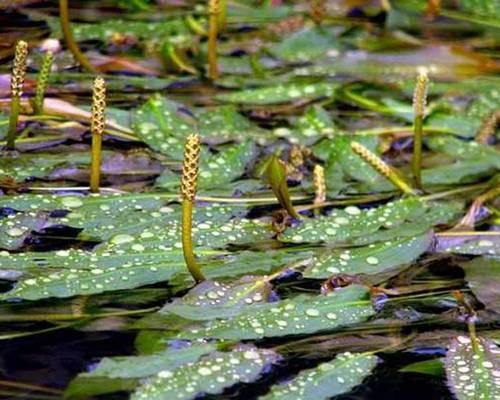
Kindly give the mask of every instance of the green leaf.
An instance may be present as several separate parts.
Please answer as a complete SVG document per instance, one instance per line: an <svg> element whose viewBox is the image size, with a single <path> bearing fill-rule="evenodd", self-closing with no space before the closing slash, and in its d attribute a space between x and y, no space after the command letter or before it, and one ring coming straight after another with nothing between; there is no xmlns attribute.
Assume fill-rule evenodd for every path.
<svg viewBox="0 0 500 400"><path fill-rule="evenodd" d="M464 236L443 237L439 237L436 247L439 251L450 253L471 255L500 256L500 238L494 236L492 237L485 235L475 235L471 236L463 235Z"/></svg>
<svg viewBox="0 0 500 400"><path fill-rule="evenodd" d="M177 349L170 348L155 354L142 356L132 356L105 358L101 360L95 369L90 372L78 374L78 380L97 377L108 378L141 378L154 375L165 369L174 369L183 365L194 362L204 355L216 350L216 345L206 343L204 344L194 344L188 347Z"/></svg>
<svg viewBox="0 0 500 400"><path fill-rule="evenodd" d="M74 379L69 384L65 391L65 398L71 398L85 397L125 390L132 390L137 386L139 378L146 378L157 374L163 370L177 368L188 363L196 362L200 357L215 350L216 346L213 344L193 344L191 346L179 349L167 349L151 355L143 356L134 356L105 358L101 360L93 371L86 373L81 373Z"/></svg>
<svg viewBox="0 0 500 400"><path fill-rule="evenodd" d="M335 125L328 112L324 108L319 105L313 105L306 110L303 116L298 118L295 124L295 128L293 132L293 135L290 140L297 141L303 144L310 144L315 142L320 138L334 134L338 129ZM287 128L278 128L274 130L275 135L284 136L288 136L292 133L291 131L285 135Z"/></svg>
<svg viewBox="0 0 500 400"><path fill-rule="evenodd" d="M325 56L328 50L333 50L338 48L332 38L332 34L321 27L314 26L304 28L285 37L285 39L272 46L270 50L273 55L277 57L291 62L310 61L319 57Z"/></svg>
<svg viewBox="0 0 500 400"><path fill-rule="evenodd" d="M0 218L0 249L15 250L21 247L26 239L32 234L32 231L38 231L46 226L48 215L42 212L30 212L26 213L21 213L13 214Z"/></svg>
<svg viewBox="0 0 500 400"><path fill-rule="evenodd" d="M332 97L339 84L332 82L321 82L319 83L292 83L253 89L248 89L237 92L217 95L216 99L224 102L246 104L264 105L286 103L294 101L310 101L325 97Z"/></svg>
<svg viewBox="0 0 500 400"><path fill-rule="evenodd" d="M498 289L500 282L500 259L491 257L478 257L467 262L463 262L458 265L465 271L465 279L477 299L483 303L488 309L500 312L500 293Z"/></svg>
<svg viewBox="0 0 500 400"><path fill-rule="evenodd" d="M201 161L198 186L200 190L205 189L212 188L229 183L243 175L247 165L254 157L256 153L256 146L250 141L246 141L239 144L220 148L218 153L206 158Z"/></svg>
<svg viewBox="0 0 500 400"><path fill-rule="evenodd" d="M12 290L0 295L1 300L16 298L34 300L51 297L67 297L100 293L106 291L128 289L167 280L175 274L183 270L185 265L181 251L165 251L160 249L154 253L150 252L144 253L140 251L130 252L126 254L110 253L105 250L99 253L91 253L87 251L70 249L41 253L25 253L13 255L0 251L0 262L3 268L7 268L24 271L23 275Z"/></svg>
<svg viewBox="0 0 500 400"><path fill-rule="evenodd" d="M314 258L311 264L304 272L305 277L318 279L325 278L337 273L356 274L364 273L369 274L377 273L387 269L410 263L416 259L428 249L432 242L433 235L429 233L424 233L419 236L413 237L396 238L383 242L378 242L362 247L347 248L342 250L327 250L322 254Z"/></svg>
<svg viewBox="0 0 500 400"><path fill-rule="evenodd" d="M50 153L34 153L22 154L16 157L2 157L0 160L0 175L6 175L18 181L23 181L29 178L44 178L49 176L56 168L67 167L71 167L76 168L83 165L88 168L90 161L90 152L72 152L70 153L60 153L56 154Z"/></svg>
<svg viewBox="0 0 500 400"><path fill-rule="evenodd" d="M444 153L456 159L470 161L480 161L487 165L500 169L500 151L496 150L494 147L481 144L474 141L466 141L450 136L439 136L428 139L426 143L433 151Z"/></svg>
<svg viewBox="0 0 500 400"><path fill-rule="evenodd" d="M278 337L282 336L306 334L330 330L364 321L374 313L371 302L368 298L368 289L360 286L349 286L326 296L308 296L304 295L274 303L257 305L230 319L217 320L208 322L204 328L197 328L185 331L179 334L180 338L192 339L197 338L214 338L238 340L260 339L266 337Z"/></svg>
<svg viewBox="0 0 500 400"><path fill-rule="evenodd" d="M324 144L329 147L329 155L325 167L326 184L329 191L334 190L340 190L345 186L344 182L355 180L365 183L373 190L379 190L386 185L385 179L373 169L366 166L366 162L354 153L351 147L351 142L356 141L375 153L378 145L378 137L374 136L362 136L358 135L354 136L337 135L328 142Z"/></svg>
<svg viewBox="0 0 500 400"><path fill-rule="evenodd" d="M132 128L139 137L154 150L159 152L175 160L182 160L183 153L184 139L191 133L196 130L196 122L193 117L186 113L181 113L182 106L167 99L157 94L153 96L145 103L134 111L132 115Z"/></svg>
<svg viewBox="0 0 500 400"><path fill-rule="evenodd" d="M430 375L435 376L439 376L443 375L444 371L443 364L441 359L429 359L431 360L426 360L413 363L406 366L400 369L399 372L403 372L416 373Z"/></svg>
<svg viewBox="0 0 500 400"><path fill-rule="evenodd" d="M472 339L465 336L459 336L453 339L448 347L448 351L446 357L445 367L448 384L452 392L454 393L458 400L481 399L487 400L500 398L500 378L497 373L500 369L500 349L493 342L483 338Z"/></svg>
<svg viewBox="0 0 500 400"><path fill-rule="evenodd" d="M221 282L211 281L207 280L197 285L181 298L176 299L171 303L166 304L159 312L161 314L174 314L185 319L194 320L210 320L218 318L228 318L236 315L242 312L248 306L267 302L271 291L271 285L265 280L261 278L249 276L245 277L235 282L227 284ZM203 308L203 312L199 311Z"/></svg>
<svg viewBox="0 0 500 400"><path fill-rule="evenodd" d="M160 20L162 22L125 20L118 18L112 18L94 23L84 23L72 22L71 25L73 35L76 41L94 40L100 40L104 42L111 42L113 35L118 34L130 38L142 40L160 39L167 40L174 44L191 41L192 33L182 19ZM52 31L52 37L62 37L59 20L54 18L46 18Z"/></svg>
<svg viewBox="0 0 500 400"><path fill-rule="evenodd" d="M490 18L500 18L500 3L496 0L462 0L459 5L465 12L473 14Z"/></svg>
<svg viewBox="0 0 500 400"><path fill-rule="evenodd" d="M198 119L199 123L199 133L204 141L208 141L213 144L235 140L243 141L252 138L258 139L264 137L267 132L259 127L239 113L234 105L224 105L218 107L198 109L194 111L195 115Z"/></svg>
<svg viewBox="0 0 500 400"><path fill-rule="evenodd" d="M131 400L161 400L174 398L181 400L193 399L201 394L217 394L239 382L249 383L257 379L264 371L267 366L278 361L279 357L273 350L258 349L252 346L241 345L230 352L215 352L193 363L188 364L175 369L166 369L158 373L157 377L153 378L142 385L132 394Z"/></svg>
<svg viewBox="0 0 500 400"><path fill-rule="evenodd" d="M355 206L349 206L344 209L336 209L328 216L322 216L303 221L295 227L290 228L278 237L280 241L296 243L315 243L319 242L334 243L340 243L351 240L360 240L365 243L369 243L379 240L386 240L374 235L382 234L392 239L391 229L401 228L397 235L404 236L405 227L414 234L413 226L410 222L417 224L421 232L441 223L445 223L456 216L460 209L457 204L449 203L433 203L425 202L415 197L409 197L389 203L378 207L362 210Z"/></svg>
<svg viewBox="0 0 500 400"><path fill-rule="evenodd" d="M272 386L270 393L264 396L259 397L259 400L288 400L305 399L326 400L334 396L350 391L356 386L362 383L363 379L370 374L377 364L378 358L369 354L344 352L340 354L333 360L329 362L323 363L313 369L302 371L288 383Z"/></svg>

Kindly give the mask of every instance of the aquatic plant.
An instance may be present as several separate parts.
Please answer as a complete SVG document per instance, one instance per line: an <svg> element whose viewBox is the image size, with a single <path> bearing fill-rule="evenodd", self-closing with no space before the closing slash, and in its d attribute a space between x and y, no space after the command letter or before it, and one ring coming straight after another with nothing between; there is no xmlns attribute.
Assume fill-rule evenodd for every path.
<svg viewBox="0 0 500 400"><path fill-rule="evenodd" d="M15 146L17 127L20 109L20 104L26 72L26 66L28 51L28 46L27 42L20 40L16 44L10 84L11 90L10 112L9 121L9 126L7 134L7 140L5 148L7 150L14 150Z"/></svg>
<svg viewBox="0 0 500 400"><path fill-rule="evenodd" d="M207 58L208 58L208 75L209 79L214 80L218 79L219 73L217 61L217 42L218 28L220 19L221 11L221 4L220 0L208 0L208 13L209 17Z"/></svg>
<svg viewBox="0 0 500 400"><path fill-rule="evenodd" d="M267 162L265 172L267 179L270 184L273 191L281 206L294 218L301 218L300 216L293 206L289 193L286 172L286 168L284 162L274 155L272 155Z"/></svg>
<svg viewBox="0 0 500 400"><path fill-rule="evenodd" d="M53 54L49 49L44 55L41 67L37 77L37 82L35 96L33 100L33 106L35 114L43 114L43 104L47 85L53 60Z"/></svg>
<svg viewBox="0 0 500 400"><path fill-rule="evenodd" d="M414 91L413 98L414 124L413 149L412 166L413 177L414 177L416 188L422 189L422 179L421 175L422 157L423 126L423 119L424 119L427 96L428 77L426 71L421 71L418 75Z"/></svg>
<svg viewBox="0 0 500 400"><path fill-rule="evenodd" d="M93 88L91 119L91 157L90 180L90 190L93 194L99 192L101 168L102 148L102 137L104 132L105 124L106 91L105 80L100 76L95 78Z"/></svg>
<svg viewBox="0 0 500 400"><path fill-rule="evenodd" d="M314 198L314 205L319 208L326 200L326 185L324 171L324 167L316 163L313 170L313 185L315 197Z"/></svg>
<svg viewBox="0 0 500 400"><path fill-rule="evenodd" d="M401 191L406 194L415 194L415 192L408 182L405 181L398 173L398 172L387 164L380 158L365 147L359 143L355 141L351 143L351 148L354 152L374 169L381 175L387 179L397 188Z"/></svg>
<svg viewBox="0 0 500 400"><path fill-rule="evenodd" d="M72 54L75 59L80 65L83 68L91 72L98 72L97 68L93 66L85 55L80 49L77 43L74 38L72 33L68 6L69 0L59 0L59 17L61 29L63 33L66 45Z"/></svg>
<svg viewBox="0 0 500 400"><path fill-rule="evenodd" d="M196 134L191 134L186 139L184 150L183 168L182 172L181 185L182 211L182 243L183 253L187 268L196 282L200 282L206 280L195 258L193 247L192 228L193 210L197 188L197 184L199 168L200 149L201 143L200 136Z"/></svg>

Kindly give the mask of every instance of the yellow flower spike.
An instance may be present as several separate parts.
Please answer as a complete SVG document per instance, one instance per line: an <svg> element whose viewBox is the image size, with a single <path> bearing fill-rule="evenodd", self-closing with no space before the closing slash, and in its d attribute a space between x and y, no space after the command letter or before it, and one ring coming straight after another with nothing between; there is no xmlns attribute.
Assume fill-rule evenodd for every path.
<svg viewBox="0 0 500 400"><path fill-rule="evenodd" d="M316 164L313 171L313 184L315 196L314 201L314 205L319 206L326 201L326 185L324 172L324 168L320 165ZM315 212L317 212L319 208L315 208Z"/></svg>
<svg viewBox="0 0 500 400"><path fill-rule="evenodd" d="M51 68L53 61L53 54L51 51L47 51L43 59L42 66L40 70L38 75L35 96L33 104L35 114L43 114L43 105L45 93L47 86Z"/></svg>
<svg viewBox="0 0 500 400"><path fill-rule="evenodd" d="M322 22L325 16L326 12L326 7L325 0L311 0L310 3L310 16L312 20L313 20L315 24L320 25Z"/></svg>
<svg viewBox="0 0 500 400"><path fill-rule="evenodd" d="M500 123L500 110L496 110L486 116L482 123L480 128L475 138L475 142L482 144L488 144L489 139L494 134L497 127Z"/></svg>
<svg viewBox="0 0 500 400"><path fill-rule="evenodd" d="M92 65L87 58L81 51L78 45L74 39L70 25L69 11L68 6L68 0L59 0L59 16L61 28L67 48L68 48L77 62L85 69L91 72L98 72L97 68Z"/></svg>
<svg viewBox="0 0 500 400"><path fill-rule="evenodd" d="M21 40L16 43L15 54L11 78L11 102L9 122L9 127L7 137L6 150L14 150L18 119L20 110L20 99L22 94L26 71L26 66L28 51L28 46L27 42Z"/></svg>
<svg viewBox="0 0 500 400"><path fill-rule="evenodd" d="M366 162L380 174L390 181L395 186L405 194L416 194L413 188L392 168L387 164L380 158L358 142L351 142L351 149L361 158Z"/></svg>
<svg viewBox="0 0 500 400"><path fill-rule="evenodd" d="M209 27L208 34L208 75L209 79L214 80L218 79L219 74L217 62L217 41L218 27L219 17L221 9L220 0L208 0Z"/></svg>
<svg viewBox="0 0 500 400"><path fill-rule="evenodd" d="M190 134L187 138L184 150L183 168L182 172L181 185L182 209L182 242L184 258L189 271L197 283L206 280L199 267L196 261L193 249L192 234L192 218L193 208L197 187L197 183L199 168L199 162L201 147L201 143L200 136L196 134Z"/></svg>
<svg viewBox="0 0 500 400"><path fill-rule="evenodd" d="M104 79L101 77L96 77L94 81L93 92L91 115L91 134L92 138L91 155L90 192L99 193L100 179L101 155L102 151L102 138L105 126L106 87Z"/></svg>
<svg viewBox="0 0 500 400"><path fill-rule="evenodd" d="M416 186L418 189L422 189L421 169L422 159L423 124L423 119L425 114L425 110L427 98L428 78L426 71L422 70L418 75L413 95L414 125L413 150L412 165L412 171Z"/></svg>

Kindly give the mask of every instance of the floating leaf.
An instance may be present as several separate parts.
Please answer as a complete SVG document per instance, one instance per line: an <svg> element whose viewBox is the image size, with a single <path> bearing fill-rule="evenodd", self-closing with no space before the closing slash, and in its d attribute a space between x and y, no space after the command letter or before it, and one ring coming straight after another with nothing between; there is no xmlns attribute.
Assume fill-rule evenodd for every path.
<svg viewBox="0 0 500 400"><path fill-rule="evenodd" d="M259 400L285 400L308 399L326 400L332 397L349 391L356 386L360 384L363 380L376 366L378 359L376 356L369 354L345 352L340 354L333 360L329 362L323 363L314 369L302 371L288 383L273 386L269 394L259 397Z"/></svg>
<svg viewBox="0 0 500 400"><path fill-rule="evenodd" d="M293 101L310 101L324 97L330 97L334 95L336 89L339 85L333 82L322 82L320 83L299 83L282 84L275 86L266 87L255 89L249 89L231 93L217 95L216 98L221 101L232 103L249 104L263 105L285 103Z"/></svg>
<svg viewBox="0 0 500 400"><path fill-rule="evenodd" d="M72 31L76 41L93 40L100 40L106 42L111 42L114 35L120 35L124 37L143 40L150 39L158 39L169 40L174 44L178 44L182 41L188 42L191 38L192 34L188 27L182 19L176 19L162 20L161 22L145 21L124 20L119 18L112 18L93 23L82 23L72 22ZM62 37L58 19L54 19L46 18L50 24L53 36Z"/></svg>
<svg viewBox="0 0 500 400"><path fill-rule="evenodd" d="M406 366L400 369L399 372L404 372L424 374L429 375L436 376L440 376L444 374L443 364L441 359L429 359L431 360L426 360L413 363Z"/></svg>
<svg viewBox="0 0 500 400"><path fill-rule="evenodd" d="M181 298L165 305L159 312L163 314L174 314L185 319L194 320L209 320L217 318L228 318L237 315L246 307L250 305L259 304L267 302L271 291L271 286L268 282L261 278L249 276L245 277L231 284L227 284L214 281L205 281L197 285ZM202 314L199 309L203 309Z"/></svg>
<svg viewBox="0 0 500 400"><path fill-rule="evenodd" d="M296 120L294 132L286 128L278 128L274 130L275 135L282 137L286 137L290 136L290 141L295 142L297 141L302 144L310 144L315 142L320 138L334 134L338 129L332 120L328 112L322 107L316 104L306 109L305 114Z"/></svg>
<svg viewBox="0 0 500 400"><path fill-rule="evenodd" d="M438 237L438 240L436 244L436 250L445 252L460 254L495 256L500 256L500 237L496 236L483 235L477 234L471 236L465 235L453 236L444 236Z"/></svg>
<svg viewBox="0 0 500 400"><path fill-rule="evenodd" d="M32 231L37 231L45 227L48 215L41 212L31 212L27 213L21 213L13 214L0 218L0 249L13 250L20 248L26 239L31 235Z"/></svg>
<svg viewBox="0 0 500 400"><path fill-rule="evenodd" d="M159 250L155 253L137 251L126 254L110 254L105 251L93 254L87 251L70 249L41 253L27 253L12 255L5 252L0 252L0 263L2 267L24 272L21 278L13 289L0 295L0 299L22 298L29 300L33 300L51 297L67 297L100 293L106 291L125 289L141 286L167 280L175 274L183 270L185 266L181 251L169 251Z"/></svg>
<svg viewBox="0 0 500 400"><path fill-rule="evenodd" d="M188 347L177 349L170 348L155 354L143 356L136 356L105 358L100 361L96 368L90 372L80 374L78 379L85 378L101 377L112 378L141 378L154 375L165 369L174 369L183 365L194 362L204 355L216 350L216 345L205 343L203 344L194 344Z"/></svg>
<svg viewBox="0 0 500 400"><path fill-rule="evenodd" d="M199 123L198 127L200 135L203 139L211 144L225 142L232 140L246 140L250 138L262 138L267 132L262 129L239 113L234 105L224 105L207 109L206 108L194 110L194 113L198 119Z"/></svg>
<svg viewBox="0 0 500 400"><path fill-rule="evenodd" d="M166 349L152 355L105 358L101 360L93 371L85 373L81 373L74 379L70 383L65 391L65 397L72 398L86 396L93 396L123 390L131 389L137 386L138 379L153 376L166 369L175 369L185 364L195 362L202 356L216 350L215 344L194 344L190 346L178 349Z"/></svg>
<svg viewBox="0 0 500 400"><path fill-rule="evenodd" d="M279 357L276 353L270 350L258 349L252 346L242 345L229 352L215 352L194 363L190 363L175 369L166 369L158 373L157 377L151 379L139 387L131 397L132 400L160 400L173 398L181 400L193 399L201 394L217 394L239 382L249 383L258 378L264 371L267 366L278 361Z"/></svg>
<svg viewBox="0 0 500 400"><path fill-rule="evenodd" d="M450 343L446 357L445 367L448 383L452 391L459 400L471 399L478 400L487 400L500 398L500 377L498 373L500 369L500 349L491 341L480 337L472 339L465 336L459 336L454 339Z"/></svg>
<svg viewBox="0 0 500 400"><path fill-rule="evenodd" d="M433 239L433 235L429 233L425 233L415 237L396 238L385 242L378 242L362 247L347 248L342 250L327 250L321 255L314 258L311 264L304 272L304 277L315 278L326 278L334 274L339 273L356 274L363 273L367 274L380 272L386 269L412 262L428 249Z"/></svg>
<svg viewBox="0 0 500 400"><path fill-rule="evenodd" d="M332 51L337 47L334 42L332 44L332 34L319 27L316 26L312 27L307 27L288 36L283 40L271 47L270 51L275 56L291 62L305 61L309 62L313 59L318 57L325 56L328 51Z"/></svg>
<svg viewBox="0 0 500 400"><path fill-rule="evenodd" d="M145 103L133 112L132 117L132 128L139 137L154 150L166 155L175 160L182 160L184 141L188 134L192 133L196 128L196 122L190 114L179 112L183 108L178 104L173 102L159 95L154 95Z"/></svg>
<svg viewBox="0 0 500 400"><path fill-rule="evenodd" d="M363 145L375 153L378 143L378 138L373 136L353 136L337 135L320 145L329 147L329 154L325 168L325 173L329 190L340 190L345 186L344 182L347 182L353 179L367 184L370 189L375 190L383 189L387 185L385 179L378 173L371 168L367 168L365 161L355 154L351 147L351 143L355 141Z"/></svg>
<svg viewBox="0 0 500 400"><path fill-rule="evenodd" d="M355 206L349 206L344 209L336 209L328 216L323 216L303 221L295 227L287 229L284 234L280 235L279 240L286 242L301 243L314 243L318 242L339 243L356 239L365 239L363 243L369 243L376 240L385 240L373 235L385 234L392 239L391 230L400 227L403 232L397 233L402 236L406 226L413 233L412 225L401 225L410 222L417 224L422 231L428 229L437 224L445 223L456 216L460 208L457 204L449 203L433 203L425 202L415 197L409 197L374 208L362 210Z"/></svg>
<svg viewBox="0 0 500 400"><path fill-rule="evenodd" d="M200 329L196 328L179 334L180 338L202 338L207 337L236 340L259 339L265 337L273 337L304 334L336 329L340 327L364 321L374 313L371 302L368 298L368 289L360 286L350 286L334 292L326 296L307 296L303 295L275 303L257 305L230 319L217 320L208 322L206 327Z"/></svg>
<svg viewBox="0 0 500 400"><path fill-rule="evenodd" d="M500 311L500 293L498 289L500 282L500 259L491 257L478 257L465 263L464 262L459 264L461 268L465 270L465 278L469 286L474 294L489 310Z"/></svg>

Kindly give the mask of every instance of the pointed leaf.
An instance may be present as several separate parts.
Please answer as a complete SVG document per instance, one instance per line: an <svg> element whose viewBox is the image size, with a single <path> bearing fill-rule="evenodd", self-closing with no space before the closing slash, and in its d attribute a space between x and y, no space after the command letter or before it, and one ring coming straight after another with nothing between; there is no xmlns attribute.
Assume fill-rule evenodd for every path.
<svg viewBox="0 0 500 400"><path fill-rule="evenodd" d="M208 337L237 340L258 339L265 337L275 337L292 335L307 334L334 329L364 321L374 313L371 302L368 298L368 289L360 286L350 286L334 292L326 296L308 296L304 295L274 303L258 305L231 319L216 320L208 323L205 328L189 330L178 335L182 338L203 338Z"/></svg>
<svg viewBox="0 0 500 400"><path fill-rule="evenodd" d="M433 235L429 233L425 233L415 237L396 238L383 242L378 242L362 247L357 247L340 250L327 250L321 255L314 258L311 264L304 272L304 276L310 278L325 278L337 273L357 274L362 273L368 274L380 272L387 269L412 262L428 249L432 242Z"/></svg>
<svg viewBox="0 0 500 400"><path fill-rule="evenodd" d="M490 400L500 398L500 378L499 374L500 366L500 349L491 341L481 338L474 339L464 336L459 336L452 340L448 348L445 365L446 374L448 383L451 390L459 400L467 400L471 399L478 400Z"/></svg>
<svg viewBox="0 0 500 400"><path fill-rule="evenodd" d="M370 374L377 364L378 358L369 354L344 352L338 355L334 360L324 363L313 369L302 371L288 383L273 386L269 394L259 397L259 400L288 400L305 399L326 400L338 395L349 391L356 386L362 383L363 379Z"/></svg>
<svg viewBox="0 0 500 400"><path fill-rule="evenodd" d="M252 346L241 346L229 352L215 352L194 363L190 363L175 369L167 369L158 373L157 377L145 382L131 395L131 400L156 400L173 399L186 400L193 399L201 394L217 394L239 382L249 383L257 379L264 371L267 366L278 361L279 357L276 353L270 350L258 349Z"/></svg>

